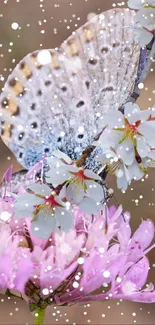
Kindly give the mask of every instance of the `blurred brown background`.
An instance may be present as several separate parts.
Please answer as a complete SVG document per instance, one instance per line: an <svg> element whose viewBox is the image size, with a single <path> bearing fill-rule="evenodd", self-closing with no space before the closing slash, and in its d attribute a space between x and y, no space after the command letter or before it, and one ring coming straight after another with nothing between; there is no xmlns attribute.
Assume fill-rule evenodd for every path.
<svg viewBox="0 0 155 325"><path fill-rule="evenodd" d="M23 56L39 48L52 48L57 46L72 33L71 32L86 22L88 13L92 12L97 14L112 7L113 0L19 0L0 0L0 88L2 88L7 76ZM80 305L69 307L52 307L48 309L47 315L45 321L46 324L118 324L155 324L155 310L154 305L146 305L127 302L121 302L113 301L111 302L93 303L86 305ZM154 210L155 194L154 186L155 180L155 171L151 171L145 180L133 183L126 194L122 194L117 189L113 201L116 204L122 203L125 209L129 210L132 215L132 224L133 230L139 225L141 220L149 217L155 220L155 208ZM0 296L0 324L32 324L32 317L29 312L26 304L16 299L9 300L5 297ZM145 83L145 87L142 92L139 102L142 108L152 107L155 102L155 74L153 70ZM16 160L2 142L0 142L0 174L2 174L9 165L13 163L15 172L21 169ZM151 268L150 273L150 281L155 282L155 251L149 254ZM108 177L107 182L109 187L116 189L115 185L115 179ZM20 28L13 30L10 25L14 22L18 23Z"/></svg>

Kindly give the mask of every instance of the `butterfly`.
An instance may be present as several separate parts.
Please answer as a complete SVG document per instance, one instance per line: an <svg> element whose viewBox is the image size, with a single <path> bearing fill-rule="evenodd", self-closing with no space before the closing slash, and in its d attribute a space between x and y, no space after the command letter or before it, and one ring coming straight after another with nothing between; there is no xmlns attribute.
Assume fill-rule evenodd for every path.
<svg viewBox="0 0 155 325"><path fill-rule="evenodd" d="M134 41L134 11L127 9L112 9L95 17L77 30L57 49L49 50L39 50L27 55L15 68L6 82L0 98L0 119L1 123L0 130L2 139L15 155L20 164L27 170L38 162L44 153L51 155L54 150L59 149L67 154L74 160L80 156L85 147L91 144L94 138L102 129L104 118L104 113L111 109L111 119L113 110L117 110L129 99L143 69L147 54L147 50L141 50L139 44Z"/></svg>

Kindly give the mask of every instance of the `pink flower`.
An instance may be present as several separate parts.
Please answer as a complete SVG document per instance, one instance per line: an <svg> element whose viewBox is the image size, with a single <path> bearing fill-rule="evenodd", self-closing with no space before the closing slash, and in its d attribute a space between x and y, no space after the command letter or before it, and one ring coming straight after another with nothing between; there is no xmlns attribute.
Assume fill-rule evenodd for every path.
<svg viewBox="0 0 155 325"><path fill-rule="evenodd" d="M25 285L29 279L32 272L33 266L31 259L30 252L28 248L21 248L22 239L18 236L14 236L11 234L11 230L10 226L6 224L2 224L0 227L0 288L7 289L13 289L19 291L20 293L24 293Z"/></svg>
<svg viewBox="0 0 155 325"><path fill-rule="evenodd" d="M78 265L77 259L80 255L80 251L84 245L85 241L85 235L81 234L77 235L75 231L71 230L69 234L63 233L60 235L55 233L51 241L51 246L48 246L46 249L42 250L39 246L35 246L32 255L32 261L34 262L35 266L33 274L33 282L39 286L41 295L43 296L44 290L46 287L48 291L52 293L77 269Z"/></svg>
<svg viewBox="0 0 155 325"><path fill-rule="evenodd" d="M152 248L147 249L151 243L154 238L154 231L155 233L153 222L149 219L145 220L147 221L143 221L131 238L131 229L129 223L123 221L120 226L119 232L118 233L118 237L120 244L121 248L128 257L128 259L127 257L128 262L133 262L135 263L147 253Z"/></svg>
<svg viewBox="0 0 155 325"><path fill-rule="evenodd" d="M105 215L96 220L90 227L88 234L87 240L85 245L86 249L82 266L81 277L79 281L78 289L73 289L70 285L69 292L56 299L60 303L79 301L83 301L111 299L122 297L124 299L147 302L155 302L155 293L152 286L147 289L142 291L142 288L145 284L147 279L149 268L149 264L148 260L145 256L155 245L149 246L154 236L154 226L151 220L143 221L131 238L131 229L129 223L129 215L125 214L121 215L122 211L120 207L113 215L107 217L107 224L105 228ZM93 292L97 289L107 287L110 285L110 290L105 294L93 295ZM114 237L118 239L118 243L113 242ZM86 295L91 293L91 297Z"/></svg>
<svg viewBox="0 0 155 325"><path fill-rule="evenodd" d="M0 290L5 289L13 289L25 294L31 310L44 309L53 302L57 304L69 304L77 302L94 301L120 298L135 301L146 302L155 302L155 292L152 283L145 290L144 286L147 280L149 268L149 262L146 255L155 245L150 246L154 236L154 226L151 220L144 220L132 236L130 225L130 214L124 213L121 206L117 209L114 207L107 208L104 204L100 215L86 215L75 206L74 209L74 226L68 233L62 232L52 232L48 239L40 239L35 237L31 229L31 218L21 219L20 227L15 227L15 216L11 214L11 220L3 221L0 225ZM10 211L10 203L2 199L4 206ZM100 290L98 295L95 294L95 290Z"/></svg>
<svg viewBox="0 0 155 325"><path fill-rule="evenodd" d="M2 177L1 182L0 180L1 185L3 182L7 184L10 184L12 179L13 167L13 165L11 165L6 171Z"/></svg>
<svg viewBox="0 0 155 325"><path fill-rule="evenodd" d="M11 200L9 197L6 201L1 198L0 199L0 222L6 221L5 222L10 220L13 215L13 210L11 204Z"/></svg>

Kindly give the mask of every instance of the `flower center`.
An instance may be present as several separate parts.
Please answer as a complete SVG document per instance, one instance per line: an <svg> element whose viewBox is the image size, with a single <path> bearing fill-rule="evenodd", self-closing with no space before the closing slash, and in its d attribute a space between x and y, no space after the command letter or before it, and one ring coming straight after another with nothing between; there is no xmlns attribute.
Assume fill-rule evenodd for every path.
<svg viewBox="0 0 155 325"><path fill-rule="evenodd" d="M77 173L76 172L76 177L78 182L82 182L85 178L84 173L84 171L81 167Z"/></svg>
<svg viewBox="0 0 155 325"><path fill-rule="evenodd" d="M45 201L47 202L45 204L51 207L55 206L55 200L52 194L50 197L48 197Z"/></svg>
<svg viewBox="0 0 155 325"><path fill-rule="evenodd" d="M130 131L130 129L132 133L137 133L137 130L135 125L131 125L126 129Z"/></svg>
<svg viewBox="0 0 155 325"><path fill-rule="evenodd" d="M53 194L51 195L47 198L45 198L45 202L46 206L51 207L49 208L54 208L60 206L58 207L62 206L55 200L55 196Z"/></svg>
<svg viewBox="0 0 155 325"><path fill-rule="evenodd" d="M119 144L123 142L123 141L127 139L130 139L134 142L132 143L136 142L134 140L134 136L137 134L141 135L140 134L137 129L141 122L140 120L136 121L134 124L130 124L128 120L126 119L128 118L124 118L124 120L125 126L122 128L115 128L115 130L121 132L119 131L123 132L123 137L120 139Z"/></svg>
<svg viewBox="0 0 155 325"><path fill-rule="evenodd" d="M131 138L132 137L136 134L138 133L137 128L140 124L141 122L142 121L137 121L133 124L130 124L128 120L125 118L125 131L124 129L126 136Z"/></svg>
<svg viewBox="0 0 155 325"><path fill-rule="evenodd" d="M89 179L85 176L84 171L84 169L82 168L78 168L80 169L76 172L70 172L73 176L74 174L74 178L73 178L68 182L71 183L76 182L78 184L84 183L82 182L87 179Z"/></svg>
<svg viewBox="0 0 155 325"><path fill-rule="evenodd" d="M45 198L43 199L45 199L45 203L41 204L40 204L36 206L35 207L34 215L37 216L40 211L42 210L51 209L51 211L54 215L55 213L55 208L58 207L62 207L62 205L58 203L55 199L55 195L53 194L52 193L49 197Z"/></svg>

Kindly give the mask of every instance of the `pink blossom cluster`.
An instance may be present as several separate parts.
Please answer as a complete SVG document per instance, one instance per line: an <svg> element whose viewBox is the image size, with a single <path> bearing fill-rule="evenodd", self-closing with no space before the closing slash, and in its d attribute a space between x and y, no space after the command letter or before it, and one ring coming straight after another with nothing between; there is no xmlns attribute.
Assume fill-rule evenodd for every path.
<svg viewBox="0 0 155 325"><path fill-rule="evenodd" d="M149 246L154 238L154 226L151 220L144 220L132 236L131 232L130 221L130 215L127 213L123 213L121 205L117 210L114 206L108 208L107 205L103 205L103 209L99 215L95 216L86 214L82 212L76 206L74 209L74 227L67 233L64 232L58 233L53 232L47 240L38 239L31 234L31 218L17 219L13 212L14 196L6 196L0 199L0 288L1 292L6 290L17 291L24 295L28 301L30 306L37 306L44 303L68 304L78 302L112 299L125 299L147 303L151 303L155 302L155 292L153 284L146 284L149 270L149 262L146 255L155 245ZM97 294L96 289L100 289Z"/></svg>

